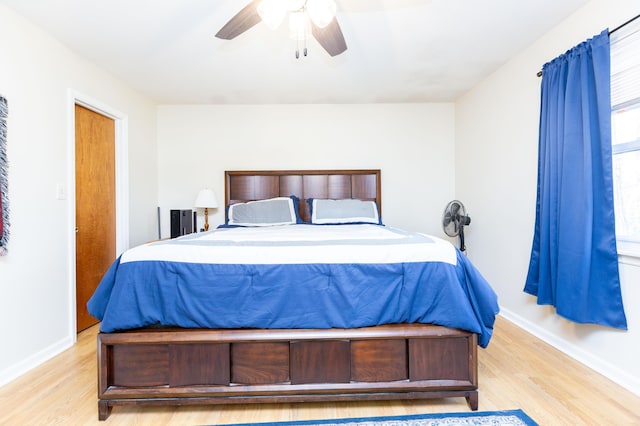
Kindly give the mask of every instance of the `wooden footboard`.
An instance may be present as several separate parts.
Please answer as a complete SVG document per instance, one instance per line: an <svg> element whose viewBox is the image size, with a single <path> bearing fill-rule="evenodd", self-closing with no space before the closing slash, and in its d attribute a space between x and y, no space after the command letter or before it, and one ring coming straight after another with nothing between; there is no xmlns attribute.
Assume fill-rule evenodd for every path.
<svg viewBox="0 0 640 426"><path fill-rule="evenodd" d="M304 330L235 329L199 330L168 329L98 334L98 395L99 419L105 421L114 405L192 405L269 402L276 403L322 401L413 399L455 397L465 397L472 411L478 408L477 341L476 334L434 325L410 324L351 329Z"/></svg>

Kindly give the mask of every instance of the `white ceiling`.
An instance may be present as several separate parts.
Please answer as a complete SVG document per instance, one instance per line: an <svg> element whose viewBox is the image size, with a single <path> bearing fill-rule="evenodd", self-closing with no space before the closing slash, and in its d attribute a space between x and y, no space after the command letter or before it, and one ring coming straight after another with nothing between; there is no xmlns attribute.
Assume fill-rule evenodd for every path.
<svg viewBox="0 0 640 426"><path fill-rule="evenodd" d="M368 103L441 102L454 101L518 52L548 31L584 4L588 0L338 0L337 18L345 37L348 51L332 59L313 38L308 43L309 56L296 60L294 42L288 38L285 24L280 30L270 31L262 22L230 42L215 38L214 33L251 0L0 0L4 4L42 28L78 54L112 73L131 87L162 104Z"/></svg>

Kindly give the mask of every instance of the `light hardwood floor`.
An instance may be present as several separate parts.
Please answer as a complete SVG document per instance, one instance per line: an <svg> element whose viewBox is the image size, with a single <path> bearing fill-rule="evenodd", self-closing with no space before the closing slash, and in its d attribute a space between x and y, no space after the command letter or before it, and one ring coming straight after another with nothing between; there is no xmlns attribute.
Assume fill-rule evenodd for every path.
<svg viewBox="0 0 640 426"><path fill-rule="evenodd" d="M96 377L96 326L79 335L76 345L53 359L0 389L0 425L89 425L93 424L114 425L195 425L338 418L469 411L464 398L418 401L287 404L265 404L199 407L115 407L106 422L97 422ZM498 316L493 339L487 349L479 349L479 410L497 410L522 409L541 425L640 425L640 398L546 344L502 318Z"/></svg>

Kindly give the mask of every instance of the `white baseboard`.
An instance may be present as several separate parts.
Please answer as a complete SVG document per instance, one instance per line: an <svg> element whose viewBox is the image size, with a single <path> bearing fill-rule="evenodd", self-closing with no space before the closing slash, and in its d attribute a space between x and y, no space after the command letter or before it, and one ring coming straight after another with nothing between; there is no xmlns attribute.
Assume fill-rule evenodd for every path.
<svg viewBox="0 0 640 426"><path fill-rule="evenodd" d="M633 393L640 396L640 379L628 376L629 374L612 364L592 355L588 352L566 340L561 338L530 321L502 307L500 309L500 315L509 321L547 343L579 362L599 373Z"/></svg>
<svg viewBox="0 0 640 426"><path fill-rule="evenodd" d="M0 387L1 387L16 379L24 374L54 357L69 348L75 343L73 337L68 336L43 349L37 353L18 363L11 366L0 372Z"/></svg>

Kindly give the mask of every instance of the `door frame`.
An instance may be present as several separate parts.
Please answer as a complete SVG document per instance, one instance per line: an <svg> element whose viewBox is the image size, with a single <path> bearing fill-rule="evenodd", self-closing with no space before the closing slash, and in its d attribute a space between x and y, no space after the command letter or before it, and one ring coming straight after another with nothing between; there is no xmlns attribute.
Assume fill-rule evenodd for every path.
<svg viewBox="0 0 640 426"><path fill-rule="evenodd" d="M75 105L80 105L91 110L114 120L115 124L115 175L116 219L116 256L125 251L129 246L129 194L128 185L129 181L128 168L128 116L114 108L72 89L69 89L67 102L68 114L67 127L68 139L67 156L68 160L67 175L68 184L67 189L68 227L68 245L69 249L68 272L69 276L68 291L69 310L68 321L68 329L74 343L77 339L76 324L76 239L75 233L76 223L75 217L76 213L75 192L76 177L75 172Z"/></svg>

